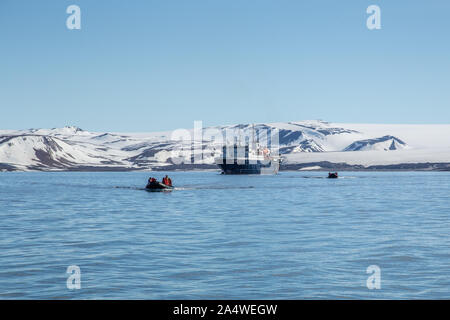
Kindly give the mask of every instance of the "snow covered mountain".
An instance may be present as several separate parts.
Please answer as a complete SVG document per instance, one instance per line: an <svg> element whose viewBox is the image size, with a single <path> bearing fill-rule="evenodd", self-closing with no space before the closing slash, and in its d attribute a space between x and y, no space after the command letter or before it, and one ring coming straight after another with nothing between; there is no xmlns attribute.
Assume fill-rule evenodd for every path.
<svg viewBox="0 0 450 320"><path fill-rule="evenodd" d="M84 143L78 143L65 138L61 139L58 135L52 135L21 134L16 135L0 136L0 169L2 164L15 167L24 170L50 170L57 169L61 170L84 166L89 166L98 167L116 165L123 165L121 158L127 154L120 151Z"/></svg>
<svg viewBox="0 0 450 320"><path fill-rule="evenodd" d="M363 124L336 124L320 121L302 121L300 122L277 123L250 125L244 124L204 128L203 135L199 137L193 130L184 130L192 139L180 139L171 132L141 133L121 133L89 132L76 127L45 129L13 130L0 130L0 171L27 170L42 170L46 171L63 170L163 170L205 168L215 168L214 157L220 154L222 144L217 141L217 136L225 137L227 143L232 143L246 136L250 137L253 133L262 145L273 140L272 132L279 131L279 151L283 158L282 168L295 170L311 168L327 170L332 169L399 169L450 170L450 125L385 125Z"/></svg>
<svg viewBox="0 0 450 320"><path fill-rule="evenodd" d="M407 148L406 143L399 139L393 136L388 135L379 138L362 140L356 141L344 149L343 151L360 151L381 150L387 151L390 150L397 150Z"/></svg>

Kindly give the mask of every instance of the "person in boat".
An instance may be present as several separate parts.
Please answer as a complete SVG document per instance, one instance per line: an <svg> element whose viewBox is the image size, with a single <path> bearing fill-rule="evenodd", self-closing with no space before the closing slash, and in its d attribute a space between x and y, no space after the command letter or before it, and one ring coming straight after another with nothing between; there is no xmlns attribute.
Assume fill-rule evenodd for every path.
<svg viewBox="0 0 450 320"><path fill-rule="evenodd" d="M329 172L328 177L331 178L338 178L338 172Z"/></svg>
<svg viewBox="0 0 450 320"><path fill-rule="evenodd" d="M150 177L148 180L147 188L153 185L157 184L157 180L153 177Z"/></svg>
<svg viewBox="0 0 450 320"><path fill-rule="evenodd" d="M168 186L172 186L172 182L170 178L166 175L162 180L162 182L163 184Z"/></svg>

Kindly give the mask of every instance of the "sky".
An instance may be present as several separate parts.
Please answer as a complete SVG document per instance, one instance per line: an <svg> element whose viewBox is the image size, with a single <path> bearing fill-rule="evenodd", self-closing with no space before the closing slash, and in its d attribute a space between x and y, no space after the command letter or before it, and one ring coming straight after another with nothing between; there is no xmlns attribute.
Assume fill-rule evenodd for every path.
<svg viewBox="0 0 450 320"><path fill-rule="evenodd" d="M318 119L333 122L356 123L450 123L450 0L413 1L355 0L340 1L330 0L148 0L144 1L84 0L0 0L0 129L52 128L74 125L86 130L126 132L173 130L179 128L192 128L194 120L202 120L204 126L227 124L296 121ZM67 7L74 4L81 8L81 30L70 30L66 27ZM374 4L381 8L381 30L369 30L366 25L368 6Z"/></svg>

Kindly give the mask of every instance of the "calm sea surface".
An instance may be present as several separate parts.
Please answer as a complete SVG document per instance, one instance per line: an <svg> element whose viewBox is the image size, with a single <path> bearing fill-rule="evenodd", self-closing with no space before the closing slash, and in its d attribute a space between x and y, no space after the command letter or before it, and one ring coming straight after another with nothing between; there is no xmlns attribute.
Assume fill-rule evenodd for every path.
<svg viewBox="0 0 450 320"><path fill-rule="evenodd" d="M113 298L124 299L220 299L385 298L450 298L450 173L365 173L343 172L338 180L324 179L326 173L308 172L283 172L277 176L224 176L214 172L183 172L170 174L177 189L171 192L148 192L142 189L150 173L0 173L0 299L77 299ZM66 285L67 269L71 264L81 268L81 290L69 290ZM379 266L381 270L381 289L368 290L366 269L371 265ZM153 173L160 179L163 174Z"/></svg>

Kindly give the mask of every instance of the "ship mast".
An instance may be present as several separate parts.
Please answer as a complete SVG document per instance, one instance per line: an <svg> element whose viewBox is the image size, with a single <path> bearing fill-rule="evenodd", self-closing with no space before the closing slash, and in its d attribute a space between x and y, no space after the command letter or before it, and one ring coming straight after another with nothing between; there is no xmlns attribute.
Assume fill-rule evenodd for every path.
<svg viewBox="0 0 450 320"><path fill-rule="evenodd" d="M255 135L254 128L254 124L252 124L252 150L253 150L257 149L255 147Z"/></svg>

